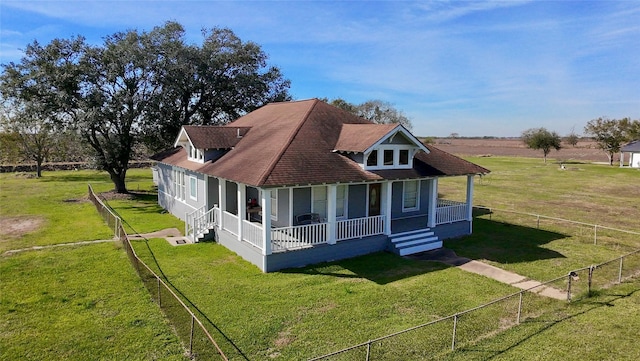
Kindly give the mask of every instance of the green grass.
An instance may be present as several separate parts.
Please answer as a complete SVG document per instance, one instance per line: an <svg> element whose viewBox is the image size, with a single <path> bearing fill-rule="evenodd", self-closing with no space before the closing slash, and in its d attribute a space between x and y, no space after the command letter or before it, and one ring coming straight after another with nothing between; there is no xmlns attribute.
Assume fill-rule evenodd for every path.
<svg viewBox="0 0 640 361"><path fill-rule="evenodd" d="M164 239L153 239L148 242L134 241L134 248L147 263L152 264L157 261L163 273L188 301L195 305L208 321L209 328L222 330L217 339L229 338L248 359L264 359L278 355L285 360L302 359L330 352L442 317L476 306L515 291L512 287L435 262L409 260L388 253L379 253L342 261L266 274L218 244L204 243L182 247L172 247ZM225 341L225 351L233 359L242 359L238 350ZM559 302L540 299L539 302Z"/></svg>
<svg viewBox="0 0 640 361"><path fill-rule="evenodd" d="M640 326L640 281L637 279L612 288L598 292L594 297L578 302L536 318L526 320L519 326L478 343L462 348L442 359L453 360L560 360L576 361L591 360L640 360L640 349L637 345L638 330Z"/></svg>
<svg viewBox="0 0 640 361"><path fill-rule="evenodd" d="M475 162L492 170L491 175L475 181L474 204L494 208L538 214L639 232L637 221L640 217L640 208L637 201L640 197L640 172L630 169L590 164L568 164L569 170L560 170L557 164L543 164L539 159L517 158L470 158ZM454 250L460 255L486 262L540 281L556 278L572 270L618 257L628 251L640 248L640 236L605 230L598 231L598 244L594 246L593 227L577 225L540 219L540 230L535 217L497 211L491 215L486 214L475 219L473 235L459 239L446 241L445 246ZM442 197L452 199L464 199L464 180L452 178L441 181L439 192Z"/></svg>
<svg viewBox="0 0 640 361"><path fill-rule="evenodd" d="M223 346L232 359L263 359L276 356L283 359L300 359L333 351L473 307L513 292L508 286L435 263L406 260L389 254L376 254L338 262L269 274L265 274L219 245L204 243L182 247L171 247L163 240L155 239L148 242L137 242L134 247L148 263L158 262L163 273L185 298L201 312L210 329L218 329L217 339L229 339ZM638 213L637 202L627 197L638 191L629 186L637 181L639 173L632 170L585 164L568 165L579 169L560 171L557 165L543 165L536 159L478 158L473 160L493 170L492 175L476 182L475 202L494 207L524 211L601 224L611 221L613 227L632 228ZM570 270L619 256L627 247L635 245L636 238L624 239L625 246L608 242L593 247L589 231L569 230L563 225L554 225L541 229L520 220L513 225L502 222L516 219L511 216L498 217L497 212L490 221L486 215L474 222L474 235L445 243L462 255L482 260L535 279L544 280L561 276ZM490 322L512 322L514 299L460 320L460 351L449 355L451 324L446 322L391 339L376 348L374 353L379 359L442 358L473 354L474 345L492 341L481 340L504 326L499 324L487 329ZM594 299L588 299L567 306L564 302L529 295L526 300L525 325L500 334L517 351L524 326L563 322L565 314L584 312L587 321L591 319L589 306L580 306ZM453 178L441 181L440 193L450 199L464 199L464 179ZM346 354L338 359L364 359L361 349ZM534 358L544 354L533 349L526 352ZM614 335L616 326L602 326ZM565 353L559 352L557 356L549 359L563 358ZM572 329L571 317L565 327ZM566 206L561 200L571 199ZM624 327L621 337L629 331Z"/></svg>
<svg viewBox="0 0 640 361"><path fill-rule="evenodd" d="M196 311L231 359L269 359L298 360L333 351L461 311L514 292L514 288L437 263L411 260L384 253L379 253L342 261L266 274L220 245L208 243L174 247L161 238L134 242L134 247L141 257L167 279ZM445 322L390 339L373 347L375 359L459 359L637 359L634 334L639 324L637 281L596 293L596 297L570 304L527 294L524 324L499 333L494 332L513 323L513 299L460 319L460 351L448 354L452 323ZM640 172L598 165L572 164L568 171L559 171L557 165L543 165L539 159L500 158L473 158L494 172L475 184L475 204L537 213L630 229L634 228L640 212L637 203ZM534 278L546 279L561 275L567 270L617 256L635 240L625 240L624 246L608 242L598 246L591 245L590 236L555 226L540 230L524 222L509 225L482 217L474 223L474 236L445 243L460 254L489 262ZM5 301L4 278L2 284L2 321L18 313L18 299L37 300L43 297L32 284L40 280L39 268L54 277L68 260L55 249L0 257L1 275L17 273L20 277L11 285L25 294ZM140 233L171 227L182 229L182 223L165 214L155 204L155 198L143 193L151 189L149 170L133 173L142 195L133 200L108 201ZM49 202L85 194L86 179L91 178L98 191L110 189L110 184L98 175L68 173L45 180L20 180L24 184L46 187L58 196L48 198ZM159 331L159 336L133 337L138 348L120 358L180 357L174 352L172 337ZM87 291L71 301L77 308L62 309L60 318L74 320L72 309L83 315L99 306L120 310L118 306L106 305L100 289ZM53 300L35 304L36 329L43 328L47 334L45 311L58 306L65 294L52 289ZM78 277L76 282L107 273L87 255L78 253L71 257L89 258L87 271L71 267L71 273L63 279ZM441 180L440 193L449 199L464 199L464 178ZM73 248L103 254L111 247L123 265L108 257L104 263L132 272L122 251L104 244ZM2 344L26 344L44 350L45 341L27 341L16 331L4 333ZM2 215L41 214L27 207L18 212L5 211L5 175L2 175ZM91 335L82 336L70 331L90 350L101 344ZM364 360L364 350L360 349L336 358L342 360ZM50 256L50 269L30 259L31 255ZM31 207L40 207L50 227L54 212L36 202ZM4 271L13 259L25 268L24 272ZM136 282L132 296L145 291ZM12 324L29 323L24 317L13 320ZM72 341L61 336L56 341L64 345ZM152 314L131 319L155 320ZM89 319L101 324L101 318L93 313ZM28 243L27 236L8 242ZM97 339L105 340L101 330L96 330ZM49 285L56 283L42 275ZM78 285L61 289L81 289ZM156 346L166 340L166 348ZM13 206L20 210L20 200ZM130 331L122 326L122 334Z"/></svg>
<svg viewBox="0 0 640 361"><path fill-rule="evenodd" d="M130 264L124 251L114 243L106 243L18 253L0 258L0 352L2 360L32 360L153 359L184 360L183 351L178 340L142 285Z"/></svg>
<svg viewBox="0 0 640 361"><path fill-rule="evenodd" d="M14 174L0 174L0 217L16 223L27 218L40 220L39 226L26 235L3 230L0 239L0 352L1 360L57 360L120 359L145 360L160 359L179 360L184 358L181 344L136 275L125 254L117 242L53 248L4 255L5 250L81 241L112 238L114 232L106 226L91 203L86 199L88 182L99 192L113 189L106 173L82 171L77 172L46 172L42 179L34 179ZM128 182L130 188L151 187L150 170L130 170ZM171 216L165 215L147 222L149 228L177 223ZM129 201L129 205L136 205L137 201Z"/></svg>

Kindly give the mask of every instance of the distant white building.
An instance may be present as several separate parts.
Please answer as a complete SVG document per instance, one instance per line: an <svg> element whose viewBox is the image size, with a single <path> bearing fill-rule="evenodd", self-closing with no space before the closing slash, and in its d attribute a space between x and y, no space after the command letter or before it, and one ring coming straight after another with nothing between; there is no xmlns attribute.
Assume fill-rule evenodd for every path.
<svg viewBox="0 0 640 361"><path fill-rule="evenodd" d="M640 168L640 140L635 140L622 147L621 150L620 167L624 166L625 153L629 153L630 155L628 163L628 166L634 168Z"/></svg>

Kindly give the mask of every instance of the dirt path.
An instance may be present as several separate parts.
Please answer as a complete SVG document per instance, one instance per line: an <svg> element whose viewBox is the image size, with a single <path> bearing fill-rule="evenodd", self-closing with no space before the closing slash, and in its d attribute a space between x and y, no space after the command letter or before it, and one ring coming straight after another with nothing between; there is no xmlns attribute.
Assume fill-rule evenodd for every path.
<svg viewBox="0 0 640 361"><path fill-rule="evenodd" d="M103 240L83 241L68 243L57 244L41 246L35 246L27 248L4 251L3 255L9 255L25 251L39 250L43 249L47 249L59 247L65 247L90 244L98 243L113 242L117 241L117 239L111 239L107 240Z"/></svg>

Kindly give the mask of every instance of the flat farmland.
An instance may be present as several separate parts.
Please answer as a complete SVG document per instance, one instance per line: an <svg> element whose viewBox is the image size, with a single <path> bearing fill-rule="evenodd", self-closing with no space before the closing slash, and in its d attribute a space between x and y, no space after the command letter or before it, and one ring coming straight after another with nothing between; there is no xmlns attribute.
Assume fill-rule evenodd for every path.
<svg viewBox="0 0 640 361"><path fill-rule="evenodd" d="M444 138L437 138L434 142L435 146L440 149L453 154L464 156L497 156L520 157L542 158L542 151L530 149L518 138L481 139L459 138L454 139ZM569 162L573 161L582 162L607 162L608 160L606 155L602 150L598 149L596 143L590 140L581 140L575 147L563 144L563 148L560 151L552 150L548 156L548 161L560 161ZM619 155L615 155L615 161L619 161Z"/></svg>

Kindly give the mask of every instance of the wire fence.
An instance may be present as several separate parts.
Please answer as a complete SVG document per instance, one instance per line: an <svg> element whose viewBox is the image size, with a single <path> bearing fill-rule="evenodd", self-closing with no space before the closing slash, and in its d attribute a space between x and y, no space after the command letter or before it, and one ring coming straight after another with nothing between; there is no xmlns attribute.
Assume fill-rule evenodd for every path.
<svg viewBox="0 0 640 361"><path fill-rule="evenodd" d="M640 250L637 245L640 233L580 222L534 214L480 207L475 210L477 215L486 216L495 221L557 231L571 231L586 243L609 246L618 249L637 248L617 258L571 271L561 276L468 310L437 319L328 354L313 358L308 360L370 361L408 359L442 359L451 351L472 345L528 320L541 317L569 302L588 297L600 289L605 289L640 275ZM89 197L105 221L114 231L115 236L121 240L131 262L151 295L171 322L192 358L201 359L228 360L224 353L202 323L166 283L139 258L133 249L119 217L97 197L89 184Z"/></svg>
<svg viewBox="0 0 640 361"><path fill-rule="evenodd" d="M640 250L638 244L640 233L580 222L534 214L481 208L476 213L487 216L493 220L550 230L565 230L570 227L574 233L590 239L589 244L607 245L617 249L636 248L617 258L571 271L564 275L542 283L533 282L531 287L468 310L464 311L356 345L329 354L309 359L311 360L370 361L408 359L442 359L451 351L476 344L505 330L534 318L538 321L546 321L539 318L556 317L552 311L561 307L568 302L588 297L598 290L605 289L640 275Z"/></svg>
<svg viewBox="0 0 640 361"><path fill-rule="evenodd" d="M474 207L474 216L484 217L492 221L524 226L527 227L572 234L580 242L585 244L600 245L608 247L616 250L631 251L639 248L638 240L640 239L640 232L626 230L600 225L531 213L485 207Z"/></svg>
<svg viewBox="0 0 640 361"><path fill-rule="evenodd" d="M114 231L115 237L121 241L132 264L153 299L171 322L175 331L182 341L190 358L205 360L229 360L200 320L196 316L163 280L140 259L131 245L129 238L122 224L122 220L96 196L90 184L88 188L89 197L104 220Z"/></svg>

